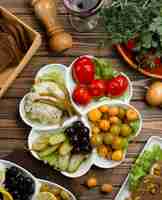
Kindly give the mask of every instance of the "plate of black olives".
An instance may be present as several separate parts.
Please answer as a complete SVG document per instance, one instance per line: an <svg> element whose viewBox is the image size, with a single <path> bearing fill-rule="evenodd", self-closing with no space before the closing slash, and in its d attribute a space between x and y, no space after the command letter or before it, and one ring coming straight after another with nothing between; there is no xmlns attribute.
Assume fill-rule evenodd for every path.
<svg viewBox="0 0 162 200"><path fill-rule="evenodd" d="M9 161L4 160L0 160L0 200L2 199L3 200L31 200L35 199L36 196L39 190L40 185L35 177L29 172L23 168Z"/></svg>
<svg viewBox="0 0 162 200"><path fill-rule="evenodd" d="M57 199L72 200L76 200L76 198L70 191L59 185L55 183L48 181L40 179L35 178L32 174L25 169L14 163L6 160L0 160L0 200L42 200L53 199L53 200Z"/></svg>

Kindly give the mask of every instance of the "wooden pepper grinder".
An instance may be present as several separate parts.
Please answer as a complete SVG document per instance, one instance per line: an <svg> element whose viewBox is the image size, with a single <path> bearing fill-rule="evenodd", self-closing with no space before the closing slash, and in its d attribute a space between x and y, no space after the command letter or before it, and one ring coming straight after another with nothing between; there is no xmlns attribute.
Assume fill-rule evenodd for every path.
<svg viewBox="0 0 162 200"><path fill-rule="evenodd" d="M34 8L36 14L41 21L42 21L46 28L49 36L49 45L52 51L56 51L56 52L60 53L72 47L72 38L70 34L66 33L60 24L57 19L56 4L56 0L32 0L32 5Z"/></svg>

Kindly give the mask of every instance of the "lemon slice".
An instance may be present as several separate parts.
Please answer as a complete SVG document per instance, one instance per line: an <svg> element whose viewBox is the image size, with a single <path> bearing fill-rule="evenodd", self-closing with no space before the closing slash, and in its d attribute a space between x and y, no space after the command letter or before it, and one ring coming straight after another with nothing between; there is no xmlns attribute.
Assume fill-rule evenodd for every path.
<svg viewBox="0 0 162 200"><path fill-rule="evenodd" d="M0 193L2 194L3 198L3 200L14 200L10 193L5 190L4 188L0 187Z"/></svg>
<svg viewBox="0 0 162 200"><path fill-rule="evenodd" d="M37 195L36 200L57 200L57 199L54 194L53 194L49 192L41 192Z"/></svg>

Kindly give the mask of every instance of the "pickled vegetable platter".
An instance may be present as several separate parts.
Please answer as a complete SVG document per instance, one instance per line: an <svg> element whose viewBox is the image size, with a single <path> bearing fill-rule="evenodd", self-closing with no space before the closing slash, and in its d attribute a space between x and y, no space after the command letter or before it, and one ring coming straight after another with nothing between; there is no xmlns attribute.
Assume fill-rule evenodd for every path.
<svg viewBox="0 0 162 200"><path fill-rule="evenodd" d="M31 90L22 100L20 104L20 115L25 122L32 127L28 140L29 149L35 158L42 161L61 173L65 176L72 178L80 177L88 172L93 165L103 168L112 168L118 166L124 160L130 140L131 140L140 133L142 126L142 119L140 114L129 102L132 96L132 86L128 76L113 69L113 63L109 60L96 58L92 56L86 55L78 58L68 67L60 64L47 65L40 70L36 75L34 84Z"/></svg>

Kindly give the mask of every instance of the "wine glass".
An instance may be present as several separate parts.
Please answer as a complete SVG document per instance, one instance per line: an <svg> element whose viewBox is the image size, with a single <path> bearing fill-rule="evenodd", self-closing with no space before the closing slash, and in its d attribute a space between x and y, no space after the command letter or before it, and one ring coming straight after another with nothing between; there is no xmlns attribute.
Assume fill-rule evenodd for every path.
<svg viewBox="0 0 162 200"><path fill-rule="evenodd" d="M64 0L64 4L70 13L69 17L70 19L71 24L75 30L76 30L79 32L87 32L91 31L97 26L99 18L99 14L98 12L104 4L105 0Z"/></svg>

